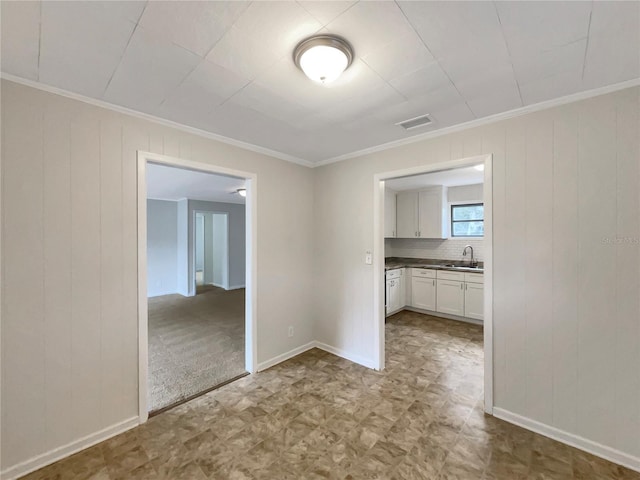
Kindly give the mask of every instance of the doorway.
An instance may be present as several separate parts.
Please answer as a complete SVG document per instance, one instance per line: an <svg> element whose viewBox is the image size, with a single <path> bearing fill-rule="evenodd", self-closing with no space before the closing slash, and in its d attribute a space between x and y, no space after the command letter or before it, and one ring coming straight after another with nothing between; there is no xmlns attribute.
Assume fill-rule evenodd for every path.
<svg viewBox="0 0 640 480"><path fill-rule="evenodd" d="M194 253L194 290L197 294L207 290L207 286L214 286L229 291L229 212L214 212L194 210Z"/></svg>
<svg viewBox="0 0 640 480"><path fill-rule="evenodd" d="M374 350L376 369L385 369L386 327L386 305L387 283L385 276L385 182L394 179L483 165L483 184L482 201L484 205L483 272L482 280L484 285L481 297L483 301L482 311L483 321L482 335L483 353L483 369L484 411L491 414L493 410L493 378L492 283L492 252L493 246L492 227L492 155L483 155L374 175L374 225L373 254L375 259L374 266ZM443 292L448 296L447 301L451 301L453 297L451 287L444 284ZM431 272L425 272L424 277L429 276L428 282L435 287L438 281L436 277L432 278ZM408 228L405 223L413 221L411 215L404 215L402 228ZM408 207L412 205L410 195L403 199ZM417 238L422 238L417 228L415 232L409 231ZM418 207L416 207L415 221L420 222ZM436 309L424 303L422 310ZM456 279L455 281L461 282L461 288L464 292L464 279Z"/></svg>
<svg viewBox="0 0 640 480"><path fill-rule="evenodd" d="M141 423L147 420L150 411L157 413L237 378L256 371L256 290L255 286L257 233L256 204L257 191L255 174L146 152L138 152L138 249L139 415ZM179 229L176 236L187 248L177 254L177 282L179 290L171 297L156 297L158 303L166 302L161 308L153 309L154 298L148 299L149 265L154 252L147 246L148 205L148 172L156 166L171 168L180 173L202 174L208 178L219 177L242 182L242 190L247 196L228 211L220 211L220 205L237 197L236 190L226 192L221 202L211 203L209 199L192 200L185 198L175 201L182 204L177 216L182 219L187 228ZM239 319L238 325L216 324L219 334L186 331L185 336L168 338L164 346L175 348L174 341L192 340L198 343L199 352L186 343L180 351L187 354L203 370L192 374L172 374L171 378L192 381L194 376L209 374L225 362L210 355L216 346L206 341L215 338L219 346L226 348L229 342L225 335L232 336L237 345L236 330L241 329L239 362L235 362L234 373L240 368L240 374L215 382L208 388L185 392L174 402L159 404L152 396L149 379L153 355L159 354L162 361L175 360L177 355L165 355L149 341L158 339L158 330L150 331L151 316L154 312L167 313L166 304L187 313L187 319L200 329L213 319L230 319L235 316ZM197 238L199 221L204 234L208 226L210 235L203 235L202 264L202 283L210 282L211 290L196 297L196 265L200 259L196 247L201 245ZM212 253L219 261L206 254L205 237L214 241L214 213L220 250ZM185 315L177 315L166 332L186 328L185 324L178 321ZM230 269L228 259L235 255L237 262ZM234 252L229 241L230 233L234 236ZM205 277L207 259L212 267ZM179 361L181 367L185 367L188 362ZM242 216L233 214L241 208ZM238 255L238 246L242 246L242 252ZM211 222L206 222L209 213ZM166 365L170 370L174 365Z"/></svg>

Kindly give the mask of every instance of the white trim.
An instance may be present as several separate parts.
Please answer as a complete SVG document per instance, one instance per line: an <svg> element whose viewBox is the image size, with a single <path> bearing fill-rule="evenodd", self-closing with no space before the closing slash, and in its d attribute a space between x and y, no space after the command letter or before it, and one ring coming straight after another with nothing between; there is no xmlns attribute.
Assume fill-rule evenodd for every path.
<svg viewBox="0 0 640 480"><path fill-rule="evenodd" d="M137 177L138 195L137 199L138 229L138 341L139 363L138 367L139 409L139 422L144 423L148 418L147 378L148 374L148 328L146 226L147 211L146 206L146 166L149 162L198 171L244 178L247 191L246 204L246 236L249 240L246 247L246 277L247 293L245 297L245 369L250 373L257 371L257 216L257 175L252 173L143 151L137 151Z"/></svg>
<svg viewBox="0 0 640 480"><path fill-rule="evenodd" d="M246 288L245 284L240 284L242 285L237 285L229 286L228 290L232 290Z"/></svg>
<svg viewBox="0 0 640 480"><path fill-rule="evenodd" d="M273 366L283 362L303 353L307 351L317 347L317 342L313 341L303 345L302 345L282 354L276 356L266 361L259 363L258 366L257 371L260 372L272 367Z"/></svg>
<svg viewBox="0 0 640 480"><path fill-rule="evenodd" d="M382 370L385 366L385 320L386 316L383 291L384 285L385 260L384 255L384 181L392 178L422 174L471 166L483 162L485 166L484 175L483 195L485 208L485 235L483 239L484 261L484 351L485 355L484 376L484 398L485 412L491 414L493 409L493 305L492 285L493 276L492 253L492 154L482 155L381 173L373 175L373 254L374 258L373 287L374 357L373 364L375 369Z"/></svg>
<svg viewBox="0 0 640 480"><path fill-rule="evenodd" d="M347 360L371 369L375 369L375 365L373 361L339 348L334 347L324 343L316 341L312 341L296 348L272 358L259 364L257 371L260 372L265 370L314 348L317 348Z"/></svg>
<svg viewBox="0 0 640 480"><path fill-rule="evenodd" d="M5 72L0 72L0 78L36 89L68 98L102 108L128 115L195 135L275 158L308 167L312 167L313 163L295 156L228 137L203 130L149 114L138 111L132 109L89 97L35 81L22 78Z"/></svg>
<svg viewBox="0 0 640 480"><path fill-rule="evenodd" d="M164 292L159 293L152 295L146 297L149 298L153 298L161 296L176 294L179 294L179 292L175 291L166 291Z"/></svg>
<svg viewBox="0 0 640 480"><path fill-rule="evenodd" d="M528 114L579 101L625 89L640 86L640 77L623 82L577 93L507 111L444 128L370 147L334 157L313 163L314 168L383 151L400 146L406 145L474 128Z"/></svg>
<svg viewBox="0 0 640 480"><path fill-rule="evenodd" d="M427 310L422 309L410 306L406 306L399 310L405 310L413 312L420 313L434 317L458 321L481 326L484 324L484 321L467 317L449 314Z"/></svg>
<svg viewBox="0 0 640 480"><path fill-rule="evenodd" d="M483 268L484 298L483 328L484 340L484 409L486 413L493 414L494 396L493 385L494 363L493 334L493 177L492 172L493 156L489 155L485 158L484 165L483 201L484 207Z"/></svg>
<svg viewBox="0 0 640 480"><path fill-rule="evenodd" d="M139 424L138 417L133 417L121 422L120 422L94 433L88 435L67 444L31 458L25 461L10 467L4 470L0 473L1 480L12 480L21 477L90 447L122 433L135 427Z"/></svg>
<svg viewBox="0 0 640 480"><path fill-rule="evenodd" d="M508 422L563 443L636 471L640 472L640 457L637 457L585 438L511 412L495 406L493 413L494 416Z"/></svg>
<svg viewBox="0 0 640 480"><path fill-rule="evenodd" d="M359 355L353 354L343 349L342 349L320 342L315 341L315 346L320 349L337 356L350 361L371 369L376 369L376 365L373 359L368 359Z"/></svg>

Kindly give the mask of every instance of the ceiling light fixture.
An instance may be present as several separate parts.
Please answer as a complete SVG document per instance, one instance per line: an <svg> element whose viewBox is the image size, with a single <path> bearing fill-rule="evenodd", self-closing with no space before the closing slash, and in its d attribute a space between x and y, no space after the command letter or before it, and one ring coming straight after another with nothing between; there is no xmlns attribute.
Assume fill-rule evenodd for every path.
<svg viewBox="0 0 640 480"><path fill-rule="evenodd" d="M243 197L246 197L246 189L244 188L239 188L241 189L237 189L236 193Z"/></svg>
<svg viewBox="0 0 640 480"><path fill-rule="evenodd" d="M322 83L328 83L337 79L352 63L354 56L353 50L350 44L342 38L334 35L317 35L306 39L299 43L295 49L293 55L294 62L311 80Z"/></svg>

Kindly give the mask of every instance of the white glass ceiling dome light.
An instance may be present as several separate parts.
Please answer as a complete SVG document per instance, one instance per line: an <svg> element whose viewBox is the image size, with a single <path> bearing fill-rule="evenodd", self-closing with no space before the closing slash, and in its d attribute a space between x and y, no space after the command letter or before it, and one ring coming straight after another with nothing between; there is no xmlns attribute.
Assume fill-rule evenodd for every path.
<svg viewBox="0 0 640 480"><path fill-rule="evenodd" d="M328 83L337 79L351 64L353 60L353 50L349 43L340 37L333 35L318 35L309 38L301 42L294 51L294 63L312 80L321 83Z"/></svg>

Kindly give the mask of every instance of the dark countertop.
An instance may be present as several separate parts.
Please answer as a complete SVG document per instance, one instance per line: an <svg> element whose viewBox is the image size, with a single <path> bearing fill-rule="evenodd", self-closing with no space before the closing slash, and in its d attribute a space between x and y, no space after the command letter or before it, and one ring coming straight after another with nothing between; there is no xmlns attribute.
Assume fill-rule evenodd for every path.
<svg viewBox="0 0 640 480"><path fill-rule="evenodd" d="M390 269L411 267L409 268L425 268L439 270L445 270L478 273L484 273L484 262L478 262L478 268L471 268L468 261L432 259L411 258L395 257L387 257L385 260L385 271Z"/></svg>

